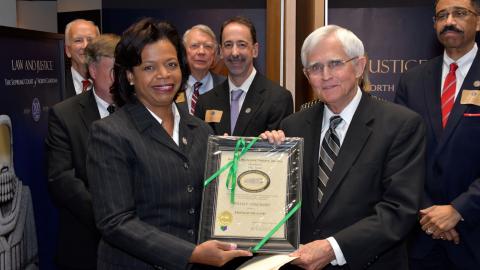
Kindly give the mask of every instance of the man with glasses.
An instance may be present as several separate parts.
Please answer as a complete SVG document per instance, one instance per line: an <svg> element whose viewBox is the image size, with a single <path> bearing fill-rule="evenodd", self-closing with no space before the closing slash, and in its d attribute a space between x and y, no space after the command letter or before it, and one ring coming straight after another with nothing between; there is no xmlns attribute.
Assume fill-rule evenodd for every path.
<svg viewBox="0 0 480 270"><path fill-rule="evenodd" d="M186 49L187 57L187 61L190 72L185 87L185 91L180 92L176 100L178 106L186 108L193 116L199 96L207 92L216 86L224 82L226 78L223 76L212 73L209 71L214 63L217 53L217 46L215 34L208 26L200 24L192 27L184 33L183 40Z"/></svg>
<svg viewBox="0 0 480 270"><path fill-rule="evenodd" d="M221 55L228 69L228 80L216 87L211 91L201 96L194 114L209 123L217 135L229 134L236 136L257 136L266 130L278 129L281 120L293 112L293 102L291 93L287 90L258 73L254 67L254 60L258 55L258 46L255 27L249 20L243 17L234 17L224 22L221 28Z"/></svg>
<svg viewBox="0 0 480 270"><path fill-rule="evenodd" d="M427 126L427 173L424 196L419 216L418 228L414 233L410 255L411 269L480 269L480 164L478 160L480 148L480 55L475 39L476 34L480 29L480 0L436 0L435 5L434 27L438 38L445 48L444 54L408 71L401 77L396 94L395 101L408 107L422 115Z"/></svg>
<svg viewBox="0 0 480 270"><path fill-rule="evenodd" d="M302 46L301 58L305 74L312 88L322 101L283 120L281 124L281 131L270 131L263 133L262 137L278 143L286 136L304 138L301 227L300 235L302 246L291 255L299 257L291 263L305 269L408 269L406 239L417 219L417 212L423 187L424 171L425 136L424 125L420 116L412 111L392 103L375 99L360 90L359 83L366 65L366 60L363 43L349 30L333 25L317 29L307 37Z"/></svg>

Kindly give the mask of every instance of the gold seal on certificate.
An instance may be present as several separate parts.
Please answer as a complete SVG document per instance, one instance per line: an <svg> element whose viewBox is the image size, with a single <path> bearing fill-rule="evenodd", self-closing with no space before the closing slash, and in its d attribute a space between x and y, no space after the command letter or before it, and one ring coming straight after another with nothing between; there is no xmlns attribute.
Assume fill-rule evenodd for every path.
<svg viewBox="0 0 480 270"><path fill-rule="evenodd" d="M238 137L223 137L211 136L209 140L207 162L206 179L213 174L216 178L205 186L203 197L199 241L201 242L211 239L234 242L242 249L251 249L268 234L268 240L259 251L263 253L279 253L290 252L298 248L299 234L299 211L290 217L286 216L295 203L300 201L301 191L301 179L303 140L298 138L288 138L283 145L274 145L264 141L256 141L248 150L235 148ZM227 185L232 169L234 165L235 180ZM254 138L242 138L247 144ZM235 161L236 153L242 155Z"/></svg>

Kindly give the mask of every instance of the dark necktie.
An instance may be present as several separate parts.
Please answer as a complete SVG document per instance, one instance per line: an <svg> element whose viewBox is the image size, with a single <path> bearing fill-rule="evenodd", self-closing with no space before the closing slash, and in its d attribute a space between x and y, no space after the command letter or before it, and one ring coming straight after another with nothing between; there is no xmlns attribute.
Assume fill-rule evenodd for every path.
<svg viewBox="0 0 480 270"><path fill-rule="evenodd" d="M319 166L318 196L317 198L319 205L321 202L328 183L330 175L333 169L334 164L339 152L340 148L340 141L337 134L335 130L338 125L342 122L342 118L337 115L330 117L330 126L326 133L321 145L320 153Z"/></svg>
<svg viewBox="0 0 480 270"><path fill-rule="evenodd" d="M231 91L231 104L230 109L231 113L230 117L231 123L231 135L232 135L237 121L240 109L240 101L239 103L240 98L243 93L243 92L240 88L239 90L235 90Z"/></svg>
<svg viewBox="0 0 480 270"><path fill-rule="evenodd" d="M114 105L110 104L107 108L107 110L109 113L110 114L114 113L116 108L115 107Z"/></svg>
<svg viewBox="0 0 480 270"><path fill-rule="evenodd" d="M447 123L448 118L453 107L455 99L456 83L456 75L455 73L458 67L457 63L451 63L450 68L449 73L448 73L444 82L443 91L441 97L442 125L444 129Z"/></svg>
<svg viewBox="0 0 480 270"><path fill-rule="evenodd" d="M202 85L202 83L200 82L196 82L193 86L193 92L191 100L191 107L190 112L193 116L195 112L195 108L200 94L199 95L199 90Z"/></svg>
<svg viewBox="0 0 480 270"><path fill-rule="evenodd" d="M82 80L82 93L87 91L90 85L90 81L88 80Z"/></svg>

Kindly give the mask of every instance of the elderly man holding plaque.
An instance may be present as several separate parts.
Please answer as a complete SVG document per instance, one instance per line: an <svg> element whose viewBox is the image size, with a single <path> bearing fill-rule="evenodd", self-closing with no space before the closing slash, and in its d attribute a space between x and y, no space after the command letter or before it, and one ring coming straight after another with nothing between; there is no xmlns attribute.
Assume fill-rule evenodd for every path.
<svg viewBox="0 0 480 270"><path fill-rule="evenodd" d="M387 102L378 100L361 91L358 84L366 64L363 44L350 30L331 25L319 28L310 34L304 42L301 53L304 72L311 86L322 101L283 120L281 124L281 131L265 132L262 137L279 142L285 136L304 137L305 147L303 169L303 184L300 240L303 245L290 255L297 257L289 267L309 269L408 269L405 238L416 222L424 178L425 134L423 122L419 115L403 107Z"/></svg>

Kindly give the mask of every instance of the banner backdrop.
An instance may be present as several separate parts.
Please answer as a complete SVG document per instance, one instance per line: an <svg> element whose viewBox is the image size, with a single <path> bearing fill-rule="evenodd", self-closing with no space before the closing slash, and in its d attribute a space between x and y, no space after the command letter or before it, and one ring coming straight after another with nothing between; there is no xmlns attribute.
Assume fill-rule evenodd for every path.
<svg viewBox="0 0 480 270"><path fill-rule="evenodd" d="M443 49L436 39L432 18L434 14L432 6L405 7L365 8L328 8L328 24L335 24L351 30L363 41L369 60L367 66L371 83L371 93L385 100L393 100L396 85L401 74L410 68L441 54Z"/></svg>
<svg viewBox="0 0 480 270"><path fill-rule="evenodd" d="M57 224L56 212L51 203L47 192L46 163L44 145L44 139L47 133L48 108L60 100L61 87L64 83L64 59L63 36L54 34L4 27L0 27L0 43L2 47L0 58L0 115L8 115L11 120L11 126L13 133L13 160L15 172L20 181L30 188L33 201L40 262L40 269L53 269L53 262Z"/></svg>

